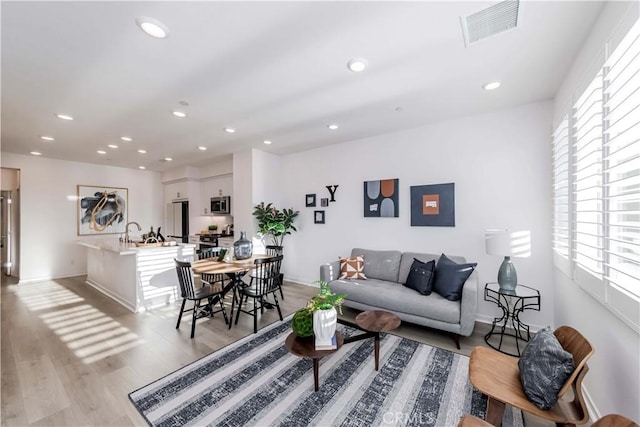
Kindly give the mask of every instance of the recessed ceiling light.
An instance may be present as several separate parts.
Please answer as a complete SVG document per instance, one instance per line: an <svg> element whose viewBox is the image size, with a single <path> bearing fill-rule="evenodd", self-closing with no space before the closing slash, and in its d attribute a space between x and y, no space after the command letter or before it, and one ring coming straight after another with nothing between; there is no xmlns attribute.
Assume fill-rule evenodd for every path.
<svg viewBox="0 0 640 427"><path fill-rule="evenodd" d="M173 111L173 115L180 118L184 118L186 117L186 113L179 111Z"/></svg>
<svg viewBox="0 0 640 427"><path fill-rule="evenodd" d="M168 162L172 161L173 159L170 157L165 157L164 160Z"/></svg>
<svg viewBox="0 0 640 427"><path fill-rule="evenodd" d="M202 151L206 151L207 149L207 147L203 146L199 146L198 149Z"/></svg>
<svg viewBox="0 0 640 427"><path fill-rule="evenodd" d="M326 126L329 128L327 129L334 130L338 129L338 125L336 124L330 124Z"/></svg>
<svg viewBox="0 0 640 427"><path fill-rule="evenodd" d="M235 133L236 131L235 129L231 128L224 128L224 131L228 133Z"/></svg>
<svg viewBox="0 0 640 427"><path fill-rule="evenodd" d="M97 150L97 153L102 155L106 154L106 151L102 150Z"/></svg>
<svg viewBox="0 0 640 427"><path fill-rule="evenodd" d="M396 106L395 111L400 112L404 111L405 110L401 107L397 107Z"/></svg>
<svg viewBox="0 0 640 427"><path fill-rule="evenodd" d="M64 114L56 114L57 117L64 120L68 120L70 121L75 119L72 116Z"/></svg>
<svg viewBox="0 0 640 427"><path fill-rule="evenodd" d="M37 151L31 151L30 154L37 156L43 155L42 154L42 153Z"/></svg>
<svg viewBox="0 0 640 427"><path fill-rule="evenodd" d="M54 138L49 136L40 136L40 138L46 141L54 141Z"/></svg>
<svg viewBox="0 0 640 427"><path fill-rule="evenodd" d="M142 170L145 170L147 168L144 166L139 166L138 168Z"/></svg>
<svg viewBox="0 0 640 427"><path fill-rule="evenodd" d="M268 140L264 140L264 142L263 140L264 144L268 145L272 144L272 141Z"/></svg>
<svg viewBox="0 0 640 427"><path fill-rule="evenodd" d="M169 32L168 28L161 22L156 19L148 17L140 17L136 18L137 25L146 33L155 38L165 38L168 36Z"/></svg>
<svg viewBox="0 0 640 427"><path fill-rule="evenodd" d="M360 72L364 70L368 65L368 61L366 59L362 58L352 58L347 64L348 68L353 72Z"/></svg>
<svg viewBox="0 0 640 427"><path fill-rule="evenodd" d="M140 149L136 151L141 154L146 154L147 152L147 151L143 149Z"/></svg>
<svg viewBox="0 0 640 427"><path fill-rule="evenodd" d="M189 106L189 103L188 102L183 100L184 101L179 101L179 104L183 106Z"/></svg>
<svg viewBox="0 0 640 427"><path fill-rule="evenodd" d="M501 83L497 81L493 81L495 82L486 83L488 84L483 85L483 89L488 90L492 90L496 89L500 87Z"/></svg>
<svg viewBox="0 0 640 427"><path fill-rule="evenodd" d="M131 142L132 140L132 138L126 136L122 136L120 139L127 142Z"/></svg>
<svg viewBox="0 0 640 427"><path fill-rule="evenodd" d="M113 144L109 144L108 147L113 149L117 149L118 147L118 145Z"/></svg>

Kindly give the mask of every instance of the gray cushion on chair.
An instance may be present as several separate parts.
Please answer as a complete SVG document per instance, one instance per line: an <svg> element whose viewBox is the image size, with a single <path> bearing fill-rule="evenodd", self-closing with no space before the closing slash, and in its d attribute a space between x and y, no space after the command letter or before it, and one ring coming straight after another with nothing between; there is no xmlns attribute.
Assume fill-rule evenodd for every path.
<svg viewBox="0 0 640 427"><path fill-rule="evenodd" d="M528 398L540 409L547 410L554 406L558 398L558 393L574 370L573 355L563 349L553 332L548 327L539 331L526 346L518 363L523 390Z"/></svg>

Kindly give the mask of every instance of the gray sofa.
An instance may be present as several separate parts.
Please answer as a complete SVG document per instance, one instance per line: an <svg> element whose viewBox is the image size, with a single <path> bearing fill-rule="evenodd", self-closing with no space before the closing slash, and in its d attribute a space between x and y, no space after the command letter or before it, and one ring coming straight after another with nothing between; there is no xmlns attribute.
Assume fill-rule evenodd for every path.
<svg viewBox="0 0 640 427"><path fill-rule="evenodd" d="M458 301L449 301L433 291L430 295L423 295L403 285L406 281L414 258L424 262L438 260L439 255L434 254L393 251L382 251L354 248L350 256L364 255L364 272L366 280L351 279L347 280L340 280L340 260L320 266L320 279L328 282L333 292L348 294L343 306L361 310L381 309L395 313L404 321L453 333L456 344L459 349L459 336L470 336L474 328L477 306L477 274L475 270L463 285L462 298ZM457 263L466 263L463 257L446 255Z"/></svg>

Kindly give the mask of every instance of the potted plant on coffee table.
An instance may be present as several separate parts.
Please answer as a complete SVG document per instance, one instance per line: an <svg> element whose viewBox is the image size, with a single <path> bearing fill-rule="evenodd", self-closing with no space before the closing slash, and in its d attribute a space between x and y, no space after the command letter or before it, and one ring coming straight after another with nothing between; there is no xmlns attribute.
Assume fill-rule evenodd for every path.
<svg viewBox="0 0 640 427"><path fill-rule="evenodd" d="M315 282L320 285L320 290L317 295L312 298L307 305L307 309L313 313L313 327L316 343L316 347L331 347L337 324L337 309L342 315L342 307L346 294L336 294L332 292L327 282L322 280Z"/></svg>

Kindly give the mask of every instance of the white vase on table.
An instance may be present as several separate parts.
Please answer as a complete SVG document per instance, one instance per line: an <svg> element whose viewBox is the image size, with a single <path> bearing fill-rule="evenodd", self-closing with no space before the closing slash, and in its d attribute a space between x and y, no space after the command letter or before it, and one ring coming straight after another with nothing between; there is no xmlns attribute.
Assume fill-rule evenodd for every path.
<svg viewBox="0 0 640 427"><path fill-rule="evenodd" d="M335 334L337 322L337 313L336 309L332 307L331 309L317 310L313 313L313 327L315 338L315 346L330 346L332 343L332 339Z"/></svg>

